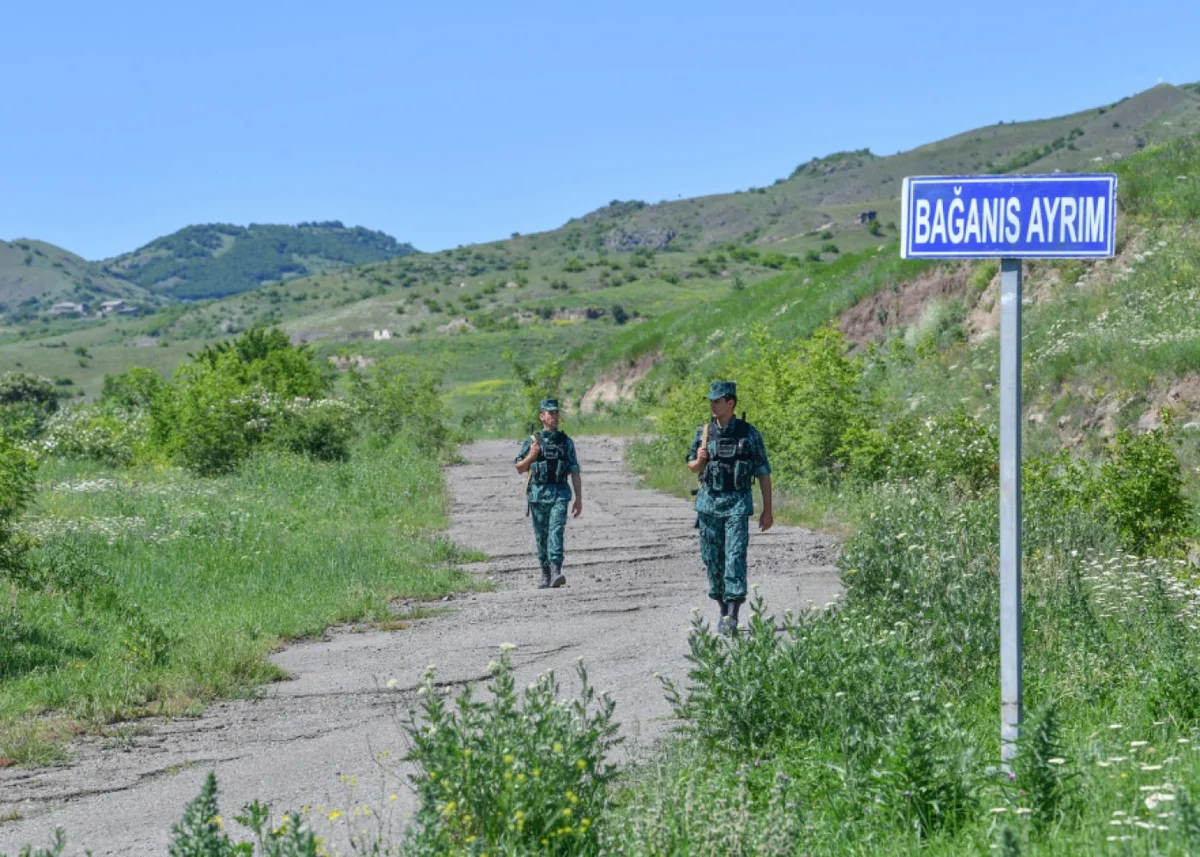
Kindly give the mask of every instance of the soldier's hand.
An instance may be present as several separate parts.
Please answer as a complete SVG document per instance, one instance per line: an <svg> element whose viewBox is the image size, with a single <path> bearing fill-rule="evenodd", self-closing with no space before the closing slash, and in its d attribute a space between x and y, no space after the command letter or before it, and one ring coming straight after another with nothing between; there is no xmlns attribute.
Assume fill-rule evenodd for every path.
<svg viewBox="0 0 1200 857"><path fill-rule="evenodd" d="M540 445L538 439L535 434L532 439L529 454L530 460L536 460L540 453Z"/></svg>
<svg viewBox="0 0 1200 857"><path fill-rule="evenodd" d="M773 513L770 511L763 511L760 515L760 530L763 531L769 530L773 524Z"/></svg>
<svg viewBox="0 0 1200 857"><path fill-rule="evenodd" d="M702 447L698 449L697 454L696 460L702 463L707 463L709 459L709 455L707 449Z"/></svg>
<svg viewBox="0 0 1200 857"><path fill-rule="evenodd" d="M576 498L572 506L572 516L577 518L581 515L582 511L582 502L581 498Z"/></svg>

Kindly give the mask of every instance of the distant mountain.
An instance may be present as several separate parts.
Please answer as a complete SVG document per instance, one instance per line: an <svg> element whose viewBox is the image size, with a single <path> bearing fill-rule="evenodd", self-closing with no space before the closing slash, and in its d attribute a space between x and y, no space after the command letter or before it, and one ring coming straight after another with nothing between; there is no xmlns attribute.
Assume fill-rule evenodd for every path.
<svg viewBox="0 0 1200 857"><path fill-rule="evenodd" d="M336 268L388 260L416 252L410 244L402 243L384 233L359 227L347 228L337 220L293 226L252 224L247 227L225 224L193 225L156 240L137 250L103 262L104 270L162 296L189 300L225 297L250 290L268 282L280 282Z"/></svg>
<svg viewBox="0 0 1200 857"><path fill-rule="evenodd" d="M138 285L108 273L101 266L49 243L28 239L19 239L11 242L0 241L0 313L7 324L18 324L39 318L59 315L67 317L83 315L83 311L53 311L56 304L74 303L91 316L97 311L101 302L126 299L128 305L144 309L164 302Z"/></svg>

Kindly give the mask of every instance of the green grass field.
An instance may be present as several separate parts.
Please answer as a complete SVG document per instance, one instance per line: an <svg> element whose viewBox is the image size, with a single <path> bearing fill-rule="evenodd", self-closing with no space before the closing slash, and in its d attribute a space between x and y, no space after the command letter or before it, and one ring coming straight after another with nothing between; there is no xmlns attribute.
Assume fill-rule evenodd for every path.
<svg viewBox="0 0 1200 857"><path fill-rule="evenodd" d="M0 637L0 755L14 762L45 761L72 730L152 713L189 714L215 698L253 692L254 686L280 676L264 657L284 640L319 634L334 623L393 619L390 601L396 598L432 599L473 584L453 567L461 553L437 534L445 525L443 482L435 460L400 441L383 451L361 452L345 464L325 464L265 454L253 458L236 476L196 479L173 469L120 470L81 463L45 463L39 472L40 490L20 528L43 542L37 553L54 563L64 596L17 590Z"/></svg>

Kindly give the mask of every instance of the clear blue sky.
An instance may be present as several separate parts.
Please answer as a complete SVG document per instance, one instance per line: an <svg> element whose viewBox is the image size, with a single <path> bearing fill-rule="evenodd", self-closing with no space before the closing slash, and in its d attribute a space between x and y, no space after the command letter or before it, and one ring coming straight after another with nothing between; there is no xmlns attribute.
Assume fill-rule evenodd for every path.
<svg viewBox="0 0 1200 857"><path fill-rule="evenodd" d="M995 121L1040 118L1106 104L1156 84L1200 81L1200 4L1176 0L974 3L696 2L625 3L355 2L66 3L49 1L6 6L0 37L0 238L38 237L95 260L124 252L193 222L284 223L331 219L381 229L426 251L551 228L617 198L659 201L767 184L814 156L865 146L885 155Z"/></svg>

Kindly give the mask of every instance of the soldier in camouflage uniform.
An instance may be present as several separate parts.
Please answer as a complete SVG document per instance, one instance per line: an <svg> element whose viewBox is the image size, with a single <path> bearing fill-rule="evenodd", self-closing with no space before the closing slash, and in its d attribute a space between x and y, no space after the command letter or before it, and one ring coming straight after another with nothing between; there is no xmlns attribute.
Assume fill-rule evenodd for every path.
<svg viewBox="0 0 1200 857"><path fill-rule="evenodd" d="M517 472L530 474L527 484L528 509L532 519L538 557L542 573L539 588L558 588L567 582L562 570L564 548L563 539L567 516L567 508L573 493L572 516L578 518L582 511L582 492L580 470L573 441L559 429L559 404L554 398L541 401L539 417L544 429L525 440L514 461Z"/></svg>
<svg viewBox="0 0 1200 857"><path fill-rule="evenodd" d="M718 381L711 384L708 396L712 418L708 426L706 447L702 443L706 427L697 428L687 459L689 470L699 475L701 484L695 504L700 532L701 557L708 571L708 595L720 605L719 633L730 634L737 630L739 607L746 597L746 557L749 530L748 519L753 514L752 479L759 479L762 496L760 530L767 531L773 523L771 472L763 440L757 429L734 416L737 398L734 382Z"/></svg>

